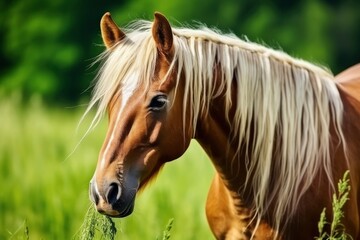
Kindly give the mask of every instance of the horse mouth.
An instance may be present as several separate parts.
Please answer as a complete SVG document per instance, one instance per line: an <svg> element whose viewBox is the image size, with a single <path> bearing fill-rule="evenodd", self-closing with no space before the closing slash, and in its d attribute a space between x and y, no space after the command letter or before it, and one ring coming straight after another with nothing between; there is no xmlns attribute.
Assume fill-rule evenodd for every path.
<svg viewBox="0 0 360 240"><path fill-rule="evenodd" d="M128 216L133 212L134 208L134 203L129 204L122 212L121 211L118 215L112 216L110 217L119 218L123 218Z"/></svg>
<svg viewBox="0 0 360 240"><path fill-rule="evenodd" d="M116 205L112 206L114 211L113 213L115 214L111 214L103 213L106 215L110 217L117 218L123 218L128 216L132 213L134 209L134 205L135 205L133 200L128 203L129 204L122 203L114 204Z"/></svg>
<svg viewBox="0 0 360 240"><path fill-rule="evenodd" d="M96 207L98 212L104 215L114 218L123 218L128 216L133 212L135 203L135 195L129 200L131 201L121 201L121 200L113 204L113 205L105 203L103 204L99 203Z"/></svg>

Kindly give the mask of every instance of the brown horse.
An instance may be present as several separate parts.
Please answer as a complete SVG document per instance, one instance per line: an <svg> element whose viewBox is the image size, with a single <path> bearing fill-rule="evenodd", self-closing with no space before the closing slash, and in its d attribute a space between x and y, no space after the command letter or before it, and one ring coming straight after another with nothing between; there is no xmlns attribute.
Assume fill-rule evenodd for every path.
<svg viewBox="0 0 360 240"><path fill-rule="evenodd" d="M103 62L88 111L96 105L97 111L92 127L108 111L109 127L90 186L90 195L99 212L114 217L124 217L132 213L137 192L157 174L163 164L179 157L185 152L191 139L196 139L208 154L217 171L209 192L206 208L207 217L212 231L217 239L312 239L318 235L317 226L322 208L327 207L327 220L332 218L331 197L336 189L336 184L346 170L350 170L351 193L344 209L345 215L342 223L347 232L354 239L360 239L360 66L340 74L337 81L331 73L325 69L257 44L241 40L233 36L221 34L205 28L197 30L181 28L172 28L165 17L156 12L154 22L138 21L122 32L107 12L101 20L101 34L107 50L100 58Z"/></svg>

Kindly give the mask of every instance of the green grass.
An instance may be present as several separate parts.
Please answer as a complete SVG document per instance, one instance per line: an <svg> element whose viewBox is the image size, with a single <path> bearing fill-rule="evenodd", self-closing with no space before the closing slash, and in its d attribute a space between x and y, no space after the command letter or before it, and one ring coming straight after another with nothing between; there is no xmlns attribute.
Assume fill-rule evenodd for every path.
<svg viewBox="0 0 360 240"><path fill-rule="evenodd" d="M317 240L342 240L353 239L346 232L346 230L340 221L345 217L344 215L343 208L345 204L349 199L349 193L351 189L349 182L349 171L346 171L343 176L343 178L339 180L338 185L338 194L333 193L332 204L332 210L333 214L331 223L326 218L326 208L324 208L321 214L319 224L318 222L319 237L314 238ZM325 228L326 226L330 227L330 231L326 233Z"/></svg>
<svg viewBox="0 0 360 240"><path fill-rule="evenodd" d="M117 232L116 224L115 223L110 217L98 214L94 207L90 206L84 219L84 221L81 227L76 235L75 234L74 240L76 239L81 240L89 240L96 239L96 237L100 237L106 240L114 240Z"/></svg>
<svg viewBox="0 0 360 240"><path fill-rule="evenodd" d="M85 121L77 134L75 130L85 108L53 108L45 107L41 100L35 97L23 105L20 96L15 94L10 97L0 99L0 239L70 239L78 234L90 204L88 196L88 185L95 169L98 153L106 132L106 121L100 124L95 131L91 132L73 152L86 129L90 120ZM116 239L152 239L161 238L169 219L174 218L171 231L171 239L213 239L205 217L205 203L207 193L213 173L213 169L209 161L199 146L193 143L184 156L180 159L167 164L154 183L149 186L137 199L134 213L128 218L114 220L117 230Z"/></svg>

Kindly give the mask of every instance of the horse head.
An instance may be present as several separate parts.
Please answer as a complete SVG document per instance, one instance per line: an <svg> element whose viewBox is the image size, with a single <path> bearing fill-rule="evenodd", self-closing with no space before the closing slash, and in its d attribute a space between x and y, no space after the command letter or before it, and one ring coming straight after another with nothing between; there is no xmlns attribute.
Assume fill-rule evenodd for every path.
<svg viewBox="0 0 360 240"><path fill-rule="evenodd" d="M176 68L171 68L172 59L174 52L173 35L171 27L166 18L159 13L155 13L155 19L145 38L148 43L147 46L138 43L136 37L129 36L117 27L108 12L101 19L101 32L103 41L107 49L109 58L100 78L116 78L118 83L106 105L109 121L109 125L106 137L100 152L96 169L90 184L90 196L99 212L114 217L124 217L132 213L137 192L159 171L164 163L177 158L182 155L187 148L191 138L191 132L185 126L189 125L186 121L182 106L182 100L181 87L176 83L175 78L177 72ZM116 68L116 74L109 74L106 68ZM113 54L120 59L112 64L110 59ZM144 59L154 59L148 61Z"/></svg>

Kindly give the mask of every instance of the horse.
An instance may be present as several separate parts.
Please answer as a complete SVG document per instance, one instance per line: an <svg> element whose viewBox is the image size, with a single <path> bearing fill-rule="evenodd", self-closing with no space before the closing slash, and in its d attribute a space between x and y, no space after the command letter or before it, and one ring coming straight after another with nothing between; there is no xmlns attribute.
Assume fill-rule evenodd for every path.
<svg viewBox="0 0 360 240"><path fill-rule="evenodd" d="M172 27L166 17L159 13L155 13L153 22L142 20L136 21L121 30L112 19L110 13L105 13L100 22L101 34L106 50L98 58L102 63L97 76L93 94L85 114L96 107L96 113L90 128L94 127L104 116L108 116L108 130L99 155L95 172L90 182L90 196L98 212L113 217L125 217L132 213L136 196L157 174L164 164L180 157L187 149L192 138L197 140L209 157L216 170L208 195L206 205L206 214L210 228L216 239L312 239L318 235L317 225L322 211L326 207L326 219L332 219L331 198L337 190L336 184L348 169L351 189L343 211L345 216L341 223L348 235L355 239L360 240L360 65L348 70L336 77L326 68L290 56L283 52L227 34L204 27L196 29Z"/></svg>

